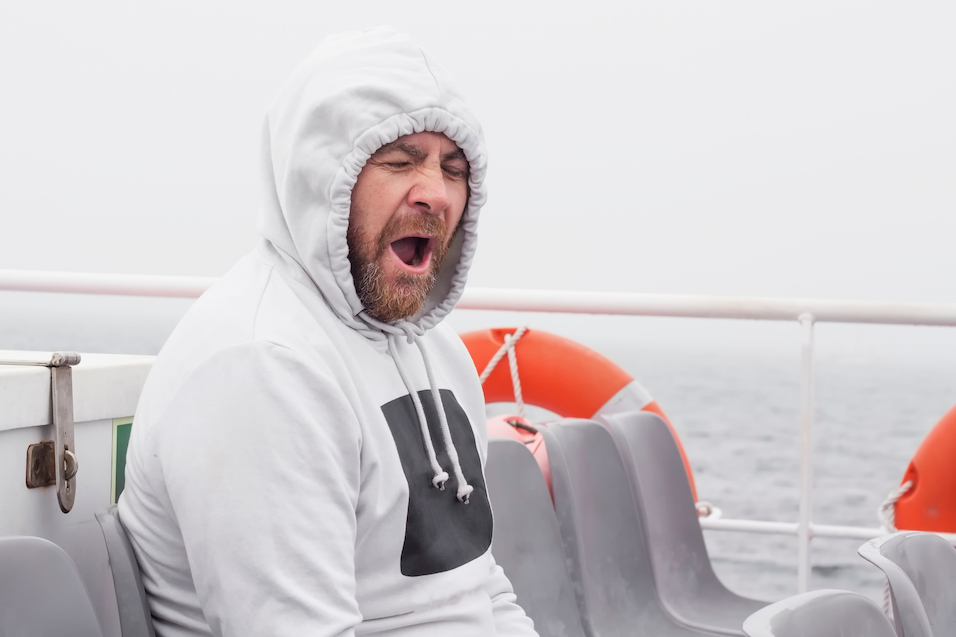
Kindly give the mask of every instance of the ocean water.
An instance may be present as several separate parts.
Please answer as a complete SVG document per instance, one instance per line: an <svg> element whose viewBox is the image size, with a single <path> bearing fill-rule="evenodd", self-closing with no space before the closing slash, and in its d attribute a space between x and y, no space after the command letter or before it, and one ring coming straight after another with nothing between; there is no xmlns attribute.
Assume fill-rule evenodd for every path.
<svg viewBox="0 0 956 637"><path fill-rule="evenodd" d="M800 339L796 324L553 315L455 311L448 320L459 332L490 326L528 324L572 337L598 350L622 365L653 394L677 428L694 471L699 497L721 508L725 517L795 522L799 504ZM956 329L819 326L816 345L813 520L820 523L877 527L876 510L887 493L898 484L909 461L927 432L956 401ZM191 302L182 300L113 298L0 292L0 349L16 349L155 354ZM744 595L771 601L796 593L796 541L794 536L708 531L704 535L716 571L726 585ZM813 542L812 587L853 589L881 602L883 581L877 570L855 554L862 541L816 538Z"/></svg>

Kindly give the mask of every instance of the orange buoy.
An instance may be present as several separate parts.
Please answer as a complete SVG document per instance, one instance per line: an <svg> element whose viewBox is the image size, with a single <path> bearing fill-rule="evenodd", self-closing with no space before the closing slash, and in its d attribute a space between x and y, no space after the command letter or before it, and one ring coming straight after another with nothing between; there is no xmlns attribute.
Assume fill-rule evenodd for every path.
<svg viewBox="0 0 956 637"><path fill-rule="evenodd" d="M680 451L690 486L696 502L696 489L691 468L679 438L666 415L645 389L628 373L608 358L572 340L543 331L526 329L514 346L514 352L519 362L521 394L525 402L569 418L588 418L636 410L652 412L662 417L667 423ZM495 328L467 333L460 335L476 366L480 374L504 344L506 337L516 333L516 328ZM514 388L508 364L502 363L495 367L482 385L486 403L515 402ZM514 427L507 423L516 416L503 416L489 421L489 434L514 438L534 446L544 473L547 462L546 451L539 435L518 427L519 431L508 434L506 429ZM550 484L550 468L544 475Z"/></svg>
<svg viewBox="0 0 956 637"><path fill-rule="evenodd" d="M956 406L944 415L924 439L910 463L904 475L901 486L910 481L910 486L895 503L895 525L899 529L956 533L956 464L952 458L956 448Z"/></svg>

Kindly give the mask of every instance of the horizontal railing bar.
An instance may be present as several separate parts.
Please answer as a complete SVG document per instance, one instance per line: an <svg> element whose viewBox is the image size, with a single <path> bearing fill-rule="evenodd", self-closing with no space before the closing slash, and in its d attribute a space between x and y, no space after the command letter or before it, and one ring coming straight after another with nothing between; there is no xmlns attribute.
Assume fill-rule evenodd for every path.
<svg viewBox="0 0 956 637"><path fill-rule="evenodd" d="M794 523L736 519L720 518L716 519L700 518L700 524L703 530L735 531L771 534L797 535L798 530L798 524Z"/></svg>
<svg viewBox="0 0 956 637"><path fill-rule="evenodd" d="M167 297L172 298L199 298L217 279L213 277L169 276L39 271L0 270L0 290L101 295Z"/></svg>
<svg viewBox="0 0 956 637"><path fill-rule="evenodd" d="M797 321L800 314L811 314L815 322L832 322L956 326L956 304L918 303L746 297L734 297L594 292L467 288L457 307L463 309L499 310L700 318L711 318Z"/></svg>
<svg viewBox="0 0 956 637"><path fill-rule="evenodd" d="M699 521L703 530L748 532L770 534L798 535L798 523L723 518L711 519L702 517ZM818 524L810 522L810 537L823 537L867 540L883 536L891 532L881 527L861 527ZM956 545L956 533L936 533L945 539Z"/></svg>
<svg viewBox="0 0 956 637"><path fill-rule="evenodd" d="M867 540L886 535L890 533L887 529L880 527L858 527L834 525L827 525L811 523L810 529L812 537L827 537L853 539Z"/></svg>
<svg viewBox="0 0 956 637"><path fill-rule="evenodd" d="M816 322L833 322L956 326L956 304L887 302L838 300L643 294L631 293L472 288L466 289L457 307L463 309L675 317L796 321L802 313L812 314ZM197 298L216 281L213 277L166 276L10 270L0 270L0 290L109 295Z"/></svg>

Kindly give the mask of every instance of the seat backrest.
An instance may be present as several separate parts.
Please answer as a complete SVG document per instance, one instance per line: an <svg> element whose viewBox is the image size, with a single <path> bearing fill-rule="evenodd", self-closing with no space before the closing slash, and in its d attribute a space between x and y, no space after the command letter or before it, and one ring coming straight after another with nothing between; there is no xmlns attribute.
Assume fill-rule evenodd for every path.
<svg viewBox="0 0 956 637"><path fill-rule="evenodd" d="M753 614L744 622L743 631L749 637L896 637L895 630L880 608L864 596L847 591L833 590L820 590L798 595L769 605Z"/></svg>
<svg viewBox="0 0 956 637"><path fill-rule="evenodd" d="M600 421L608 428L622 457L632 487L636 509L647 534L646 539L660 597L666 608L688 625L716 625L739 633L741 621L767 603L737 596L726 589L714 573L704 540L693 496L680 452L667 423L658 414L636 411L601 417Z"/></svg>
<svg viewBox="0 0 956 637"><path fill-rule="evenodd" d="M883 570L889 583L897 627L901 637L921 637L925 634L944 637L956 634L956 549L948 542L935 534L916 531L903 531L869 541L859 548L859 554Z"/></svg>
<svg viewBox="0 0 956 637"><path fill-rule="evenodd" d="M102 633L91 602L75 565L68 555L56 544L37 537L2 537L0 541L0 635L69 635L73 637L102 637Z"/></svg>
<svg viewBox="0 0 956 637"><path fill-rule="evenodd" d="M543 637L552 636L583 637L584 633L570 577L567 570L563 546L549 492L534 456L519 441L493 438L489 440L488 458L485 471L487 488L494 515L493 555L513 584L518 603L532 619L539 634Z"/></svg>
<svg viewBox="0 0 956 637"><path fill-rule="evenodd" d="M916 532L905 532L879 546L882 554L896 564L905 572L916 589L935 637L948 637L956 634L956 549L950 543L934 533Z"/></svg>
<svg viewBox="0 0 956 637"><path fill-rule="evenodd" d="M122 637L155 637L154 630L144 587L142 581L140 570L125 530L121 523L116 504L95 515L102 530L106 543L118 606Z"/></svg>
<svg viewBox="0 0 956 637"><path fill-rule="evenodd" d="M597 422L582 420L565 420L542 428L551 467L555 509L572 579L577 585L579 606L588 633L595 635L676 635L695 634L673 622L660 607L642 525L636 515L631 489L623 463L609 432Z"/></svg>

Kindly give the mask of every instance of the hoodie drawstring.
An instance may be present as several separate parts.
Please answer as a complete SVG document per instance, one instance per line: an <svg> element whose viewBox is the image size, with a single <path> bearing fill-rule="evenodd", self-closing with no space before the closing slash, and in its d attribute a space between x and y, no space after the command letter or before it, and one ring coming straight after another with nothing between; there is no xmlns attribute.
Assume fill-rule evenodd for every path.
<svg viewBox="0 0 956 637"><path fill-rule="evenodd" d="M412 324L400 323L396 326L400 328L408 338L408 342L417 345L423 361L435 408L438 415L443 440L458 486L456 498L467 505L474 488L467 483L462 471L458 454L453 441L441 397L424 344L419 340ZM437 458L427 421L421 401L408 376L397 350L398 335L388 330L387 335L388 349L403 382L408 390L415 407L428 460L434 475L432 479L433 486L442 490L449 476L442 468Z"/></svg>
<svg viewBox="0 0 956 637"><path fill-rule="evenodd" d="M448 473L443 470L439 463L435 452L423 407L417 392L413 390L399 356L395 350L394 341L397 337L392 334L388 334L387 339L389 351L401 377L410 395L416 410L422 437L424 442L429 463L434 474L432 481L433 486L444 491L444 484L449 478Z"/></svg>
<svg viewBox="0 0 956 637"><path fill-rule="evenodd" d="M417 342L418 347L421 354L437 412L446 448L458 486L456 497L460 501L468 504L470 495L473 491L473 487L467 483L462 471L456 447L453 442L442 400L434 378L430 361L423 343Z"/></svg>

